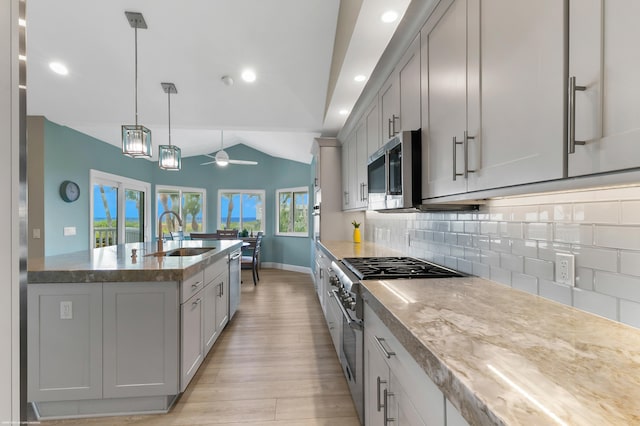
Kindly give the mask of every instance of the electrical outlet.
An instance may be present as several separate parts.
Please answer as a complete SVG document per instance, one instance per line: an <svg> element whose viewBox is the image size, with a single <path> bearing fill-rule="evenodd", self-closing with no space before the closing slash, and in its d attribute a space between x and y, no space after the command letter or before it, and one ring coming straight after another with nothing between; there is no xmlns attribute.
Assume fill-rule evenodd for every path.
<svg viewBox="0 0 640 426"><path fill-rule="evenodd" d="M72 301L61 301L60 304L60 319L73 319L73 314Z"/></svg>
<svg viewBox="0 0 640 426"><path fill-rule="evenodd" d="M556 253L556 271L555 281L559 283L564 284L571 286L575 286L575 256L572 254L560 253Z"/></svg>

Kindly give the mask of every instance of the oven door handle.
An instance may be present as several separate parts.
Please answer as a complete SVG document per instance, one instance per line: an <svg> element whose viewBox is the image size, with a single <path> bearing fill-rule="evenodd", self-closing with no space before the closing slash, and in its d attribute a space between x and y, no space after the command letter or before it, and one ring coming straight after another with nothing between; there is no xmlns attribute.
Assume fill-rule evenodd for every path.
<svg viewBox="0 0 640 426"><path fill-rule="evenodd" d="M338 294L337 295L338 290L330 290L333 294L337 304L341 311L350 328L357 330L363 330L363 326L361 321L352 319L351 317L344 307L340 302Z"/></svg>

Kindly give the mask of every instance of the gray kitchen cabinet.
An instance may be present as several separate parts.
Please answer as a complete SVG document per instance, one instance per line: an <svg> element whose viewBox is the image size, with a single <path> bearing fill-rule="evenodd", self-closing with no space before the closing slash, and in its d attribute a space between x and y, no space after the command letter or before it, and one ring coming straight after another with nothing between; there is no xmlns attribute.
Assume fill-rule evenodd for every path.
<svg viewBox="0 0 640 426"><path fill-rule="evenodd" d="M365 323L364 349L365 359L365 418L367 426L385 425L392 421L394 425L438 425L442 426L446 425L445 396L420 367L370 307L365 303L364 317Z"/></svg>
<svg viewBox="0 0 640 426"><path fill-rule="evenodd" d="M345 176L342 170L343 165L341 159L341 145L337 138L315 138L312 150L320 174L316 176L320 185L315 194L315 202L320 204L321 212L318 222L316 215L314 218L314 237L329 240L340 240L343 236L342 228L334 225L342 218L343 200L339 188L343 188L342 183L343 177ZM316 241L311 241L314 246ZM346 169L347 165L345 162L344 166Z"/></svg>
<svg viewBox="0 0 640 426"><path fill-rule="evenodd" d="M219 286L211 282L206 285L202 291L203 326L204 346L205 355L212 348L218 337L220 331L217 326L216 311L217 313L217 303L219 291Z"/></svg>
<svg viewBox="0 0 640 426"><path fill-rule="evenodd" d="M399 86L399 110L400 116L399 131L417 130L421 128L421 63L420 36L418 35L414 40L401 60L399 64L398 76Z"/></svg>
<svg viewBox="0 0 640 426"><path fill-rule="evenodd" d="M351 157L350 154L350 146L354 140L349 136L348 138L342 141L341 156L342 182L342 209L347 211L350 207L351 196L350 191L350 170L356 162L355 156Z"/></svg>
<svg viewBox="0 0 640 426"><path fill-rule="evenodd" d="M422 79L424 91L422 122L423 134L423 164L429 164L423 171L423 199L554 179L563 178L564 102L564 46L565 16L562 2L547 0L536 2L521 0L507 2L500 0L443 0L421 30L422 44Z"/></svg>
<svg viewBox="0 0 640 426"><path fill-rule="evenodd" d="M382 86L379 93L380 105L380 114L382 123L382 146L400 131L400 92L398 76L398 72L395 68Z"/></svg>
<svg viewBox="0 0 640 426"><path fill-rule="evenodd" d="M228 274L221 274L212 284L217 287L216 310L216 327L220 333L229 321L229 279Z"/></svg>
<svg viewBox="0 0 640 426"><path fill-rule="evenodd" d="M326 319L332 341L338 357L340 357L340 349L342 345L342 332L343 318L341 310L337 305L338 302L335 297L335 294L330 291L330 285L327 291L327 298L326 305L327 315Z"/></svg>
<svg viewBox="0 0 640 426"><path fill-rule="evenodd" d="M356 129L356 157L357 161L355 167L356 182L357 186L354 188L357 192L357 198L356 207L359 209L367 209L368 191L368 177L367 173L368 147L367 132L366 119L362 118L360 126Z"/></svg>
<svg viewBox="0 0 640 426"><path fill-rule="evenodd" d="M103 378L104 398L116 398L161 395L174 395L178 393L178 358L179 354L178 341L178 282L138 282L134 283L103 283L103 345L104 363Z"/></svg>
<svg viewBox="0 0 640 426"><path fill-rule="evenodd" d="M181 305L181 380L180 391L184 391L202 363L205 355L205 349L203 327L203 304L202 291L200 291Z"/></svg>
<svg viewBox="0 0 640 426"><path fill-rule="evenodd" d="M365 115L366 125L367 152L366 156L368 160L369 155L370 156L382 146L381 129L381 122L380 111L378 101L378 97L376 96L367 109L366 116Z"/></svg>
<svg viewBox="0 0 640 426"><path fill-rule="evenodd" d="M584 144L576 144L574 152L569 151L568 176L576 176L640 167L640 146L637 142L640 138L640 87L637 70L640 66L640 52L637 47L637 41L640 37L640 28L637 24L637 19L640 14L640 3L636 0L570 0L569 5L569 78L574 77L576 86L581 86L584 90L575 90L575 140Z"/></svg>
<svg viewBox="0 0 640 426"><path fill-rule="evenodd" d="M343 184L343 210L361 210L366 209L368 192L367 187L367 158L368 148L366 120L363 117L349 137L343 143L342 156Z"/></svg>
<svg viewBox="0 0 640 426"><path fill-rule="evenodd" d="M101 398L103 393L102 314L102 283L82 284L29 284L28 289L28 401L55 401L97 399Z"/></svg>

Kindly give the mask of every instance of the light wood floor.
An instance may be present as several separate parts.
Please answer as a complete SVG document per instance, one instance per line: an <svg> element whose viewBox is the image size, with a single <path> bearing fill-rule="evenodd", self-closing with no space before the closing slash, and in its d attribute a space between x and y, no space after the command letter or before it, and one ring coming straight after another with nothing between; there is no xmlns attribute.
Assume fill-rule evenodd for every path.
<svg viewBox="0 0 640 426"><path fill-rule="evenodd" d="M299 425L354 426L359 425L356 412L309 275L263 268L260 272L261 280L255 288L249 271L243 271L242 298L240 308L211 351L186 391L167 415L113 417L43 422L44 425L117 425L123 424L144 425Z"/></svg>

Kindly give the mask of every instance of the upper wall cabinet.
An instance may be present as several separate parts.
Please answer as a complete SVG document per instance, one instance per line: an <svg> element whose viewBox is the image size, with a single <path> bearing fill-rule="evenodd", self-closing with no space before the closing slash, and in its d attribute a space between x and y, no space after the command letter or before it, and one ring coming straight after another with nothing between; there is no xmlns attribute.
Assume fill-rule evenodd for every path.
<svg viewBox="0 0 640 426"><path fill-rule="evenodd" d="M636 24L640 13L640 3L636 0L570 0L569 8L569 78L575 78L575 90L569 92L569 97L575 96L575 103L569 102L569 176L575 176L638 167L640 155L640 82L637 75L640 64L640 50L636 47L640 36L640 27ZM571 124L575 124L575 136L571 132ZM578 141L573 146L571 139Z"/></svg>
<svg viewBox="0 0 640 426"><path fill-rule="evenodd" d="M377 95L366 111L366 127L367 149L367 158L380 148L382 144L381 131L380 109L378 105Z"/></svg>
<svg viewBox="0 0 640 426"><path fill-rule="evenodd" d="M383 144L403 130L416 130L420 128L420 107L421 103L420 94L420 39L418 35L414 40L401 60L382 87L379 93L380 101L382 132L381 144Z"/></svg>
<svg viewBox="0 0 640 426"><path fill-rule="evenodd" d="M564 20L563 3L555 0L530 1L526 0L443 0L422 30L422 70L423 100L422 122L423 134L423 164L429 164L423 171L423 198L427 198L553 179L563 178L564 114Z"/></svg>

